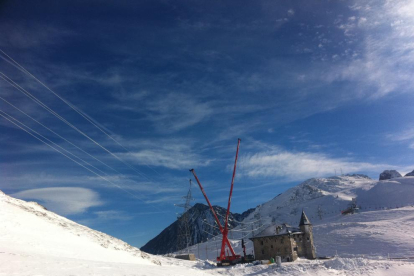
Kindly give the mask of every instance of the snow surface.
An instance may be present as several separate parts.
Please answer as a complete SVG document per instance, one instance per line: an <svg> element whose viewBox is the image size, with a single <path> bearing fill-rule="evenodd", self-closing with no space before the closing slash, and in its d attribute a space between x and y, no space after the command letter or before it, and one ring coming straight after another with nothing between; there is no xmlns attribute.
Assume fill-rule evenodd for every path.
<svg viewBox="0 0 414 276"><path fill-rule="evenodd" d="M389 253L390 258L413 256L414 238L412 231L414 224L414 208L410 204L414 196L414 177L396 178L389 181L374 181L362 176L344 176L324 179L311 179L291 189L260 206L243 221L244 224L231 231L230 236L236 252L241 253L239 238L251 235L252 231L256 234L269 225L286 222L293 226L298 225L302 207L314 225L315 241L318 256L339 255L329 260L307 260L301 259L292 263L283 263L282 268L275 265L258 265L246 264L225 268L217 268L211 260L215 259L220 245L220 237L211 237L209 241L189 248L202 260L191 262L146 254L120 240L76 223L47 210L39 204L15 199L0 192L0 276L21 275L42 275L46 276L65 275L231 275L407 275L414 275L414 259L394 260L387 259ZM353 197L360 198L362 208L359 214L342 216L339 211L347 206ZM249 241L247 253L253 251Z"/></svg>

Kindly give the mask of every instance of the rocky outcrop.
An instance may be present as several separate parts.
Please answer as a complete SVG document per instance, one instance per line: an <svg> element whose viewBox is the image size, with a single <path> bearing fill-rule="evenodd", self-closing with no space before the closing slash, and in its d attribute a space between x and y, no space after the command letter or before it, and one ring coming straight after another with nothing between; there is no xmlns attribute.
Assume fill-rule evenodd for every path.
<svg viewBox="0 0 414 276"><path fill-rule="evenodd" d="M414 176L414 170L411 172L406 174L405 176Z"/></svg>
<svg viewBox="0 0 414 276"><path fill-rule="evenodd" d="M394 170L385 170L380 174L379 179L380 180L386 180L399 177L403 177L402 176L398 171Z"/></svg>
<svg viewBox="0 0 414 276"><path fill-rule="evenodd" d="M208 206L197 202L188 212L189 224L190 242L190 246L201 242L205 242L207 239L220 234L219 229L217 228L215 220ZM162 231L161 233L141 247L142 251L153 254L164 254L174 252L183 249L184 243L180 247L178 240L179 230L183 228L181 219L178 219ZM230 212L228 224L231 229L239 225L239 223L251 213L255 209L250 209L240 214ZM224 218L226 213L226 209L218 206L213 206L214 209L222 225L224 225Z"/></svg>

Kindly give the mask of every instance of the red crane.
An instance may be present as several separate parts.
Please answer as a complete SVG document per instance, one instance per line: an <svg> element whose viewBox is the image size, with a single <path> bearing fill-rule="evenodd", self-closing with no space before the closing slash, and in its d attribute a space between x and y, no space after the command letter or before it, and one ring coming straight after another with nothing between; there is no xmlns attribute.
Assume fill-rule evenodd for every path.
<svg viewBox="0 0 414 276"><path fill-rule="evenodd" d="M227 264L225 265L233 264L237 263L241 261L241 256L236 254L233 249L228 239L228 219L230 210L231 200L233 189L236 170L237 161L238 157L239 147L241 140L242 139L238 139L238 141L235 160L230 190L228 202L227 210L225 218L224 227L221 224L216 213L211 204L197 176L195 173L194 168L190 170L193 174L212 212L221 233L223 237L221 247L220 256L216 258L220 265ZM226 244L229 249L232 254L226 257Z"/></svg>

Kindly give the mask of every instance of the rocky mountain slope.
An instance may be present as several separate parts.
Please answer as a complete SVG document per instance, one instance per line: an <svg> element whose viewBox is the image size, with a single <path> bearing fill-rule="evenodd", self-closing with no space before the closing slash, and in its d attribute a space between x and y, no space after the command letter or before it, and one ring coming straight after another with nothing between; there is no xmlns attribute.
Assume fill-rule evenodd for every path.
<svg viewBox="0 0 414 276"><path fill-rule="evenodd" d="M386 180L399 177L403 177L402 176L398 171L394 170L386 170L382 172L379 177L379 180Z"/></svg>
<svg viewBox="0 0 414 276"><path fill-rule="evenodd" d="M197 202L188 212L189 223L190 242L190 246L201 242L205 242L208 238L220 234L219 230L216 226L215 220L208 206ZM177 241L179 233L179 229L182 229L183 220L177 220L165 229L158 235L151 240L142 247L141 250L152 254L164 254L178 251L183 248L177 248ZM230 213L228 223L230 229L238 226L240 221L247 217L254 209L250 209L241 214L235 213ZM217 214L222 225L224 225L224 218L226 213L226 209L219 206L213 206Z"/></svg>

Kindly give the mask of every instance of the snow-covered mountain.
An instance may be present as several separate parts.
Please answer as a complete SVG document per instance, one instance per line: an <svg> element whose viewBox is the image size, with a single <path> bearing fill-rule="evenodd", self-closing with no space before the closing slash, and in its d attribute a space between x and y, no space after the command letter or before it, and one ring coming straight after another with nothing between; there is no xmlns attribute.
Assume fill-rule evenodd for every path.
<svg viewBox="0 0 414 276"><path fill-rule="evenodd" d="M347 175L327 178L316 178L310 179L290 189L258 207L238 226L232 230L230 237L236 252L242 254L240 239L244 237L246 239L256 234L269 225L287 223L293 226L298 226L301 212L303 209L314 226L314 240L318 256L332 256L336 254L343 256L367 255L400 257L410 255L414 252L414 239L412 233L414 226L414 177L400 177L382 181L373 180L363 175ZM217 256L217 248L215 244L222 238L219 236L189 249L196 254L200 254L200 258L213 258ZM341 211L347 208L355 197L356 203L360 208L359 212L351 215L342 215ZM252 245L250 240L247 244L247 252L252 253Z"/></svg>
<svg viewBox="0 0 414 276"><path fill-rule="evenodd" d="M205 242L209 237L218 235L220 232L216 225L215 220L208 206L197 202L186 214L182 215L188 216L188 220L190 239L190 246L201 242ZM186 246L177 249L177 242L179 229L182 229L183 220L179 219L174 222L142 247L141 250L153 254L163 254L175 252L182 249ZM233 228L239 225L239 222L248 216L254 209L250 209L240 214L230 212L228 222L229 228ZM224 225L224 220L226 212L226 209L219 206L213 206L214 209L222 225Z"/></svg>

